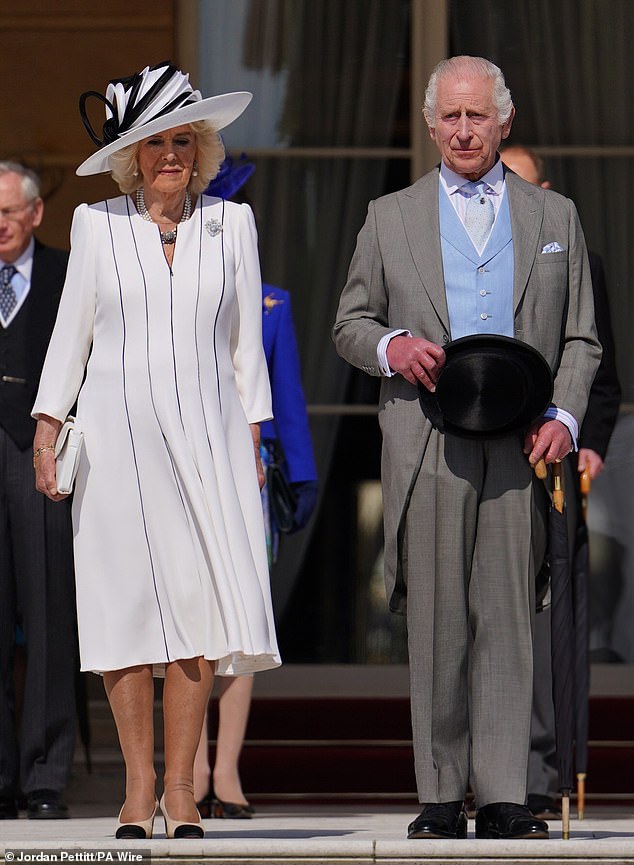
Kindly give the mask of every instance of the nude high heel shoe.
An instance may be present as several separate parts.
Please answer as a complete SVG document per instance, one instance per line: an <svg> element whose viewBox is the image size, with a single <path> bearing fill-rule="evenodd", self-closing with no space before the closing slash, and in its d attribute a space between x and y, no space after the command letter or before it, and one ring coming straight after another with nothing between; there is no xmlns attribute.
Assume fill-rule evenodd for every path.
<svg viewBox="0 0 634 865"><path fill-rule="evenodd" d="M148 839L152 838L154 821L159 802L155 800L154 809L150 817L146 820L134 822L121 823L121 815L124 806L122 806L117 823L115 835L115 839Z"/></svg>
<svg viewBox="0 0 634 865"><path fill-rule="evenodd" d="M180 823L170 818L165 807L165 797L163 793L160 802L160 808L164 818L166 834L167 838L203 838L205 833L199 813L197 823Z"/></svg>

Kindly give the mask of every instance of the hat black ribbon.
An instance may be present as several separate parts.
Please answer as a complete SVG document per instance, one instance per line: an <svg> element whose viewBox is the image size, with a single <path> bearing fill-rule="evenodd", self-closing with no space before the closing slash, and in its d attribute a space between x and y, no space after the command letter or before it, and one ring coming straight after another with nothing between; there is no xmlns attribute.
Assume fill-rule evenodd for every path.
<svg viewBox="0 0 634 865"><path fill-rule="evenodd" d="M149 71L154 71L165 66L165 71L141 99L136 103L136 98L144 80L142 73L138 72L126 77L114 79L110 82L115 85L121 83L126 91L131 90L122 120L118 121L116 108L107 98L97 91L87 91L80 96L79 107L82 120L89 135L98 148L109 144L119 139L121 135L133 128L136 121L152 102L178 70L173 64L164 62L151 67ZM95 97L104 103L110 109L112 116L103 123L103 140L96 134L88 118L86 108L86 101L91 96ZM193 102L191 91L178 96L154 115L151 119L153 120L166 114L176 108Z"/></svg>

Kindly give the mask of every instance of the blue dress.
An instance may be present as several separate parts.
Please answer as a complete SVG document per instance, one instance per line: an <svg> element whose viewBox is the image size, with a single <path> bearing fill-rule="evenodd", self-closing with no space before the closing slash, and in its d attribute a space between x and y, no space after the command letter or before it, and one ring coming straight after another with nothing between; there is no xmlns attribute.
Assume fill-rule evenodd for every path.
<svg viewBox="0 0 634 865"><path fill-rule="evenodd" d="M284 458L283 466L290 483L318 480L302 384L299 357L291 310L290 296L287 291L263 282L262 289L262 334L271 387L274 420L261 423L262 456L265 466L271 460L271 448L277 446ZM266 486L262 494L267 534L267 544L270 564L277 558L278 534L272 522Z"/></svg>

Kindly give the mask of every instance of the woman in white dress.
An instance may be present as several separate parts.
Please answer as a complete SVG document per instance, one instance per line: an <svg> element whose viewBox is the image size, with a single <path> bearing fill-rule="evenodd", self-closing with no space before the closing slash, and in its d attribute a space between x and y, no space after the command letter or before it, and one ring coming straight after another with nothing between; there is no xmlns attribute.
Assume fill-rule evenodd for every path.
<svg viewBox="0 0 634 865"><path fill-rule="evenodd" d="M160 805L169 837L202 837L204 833L193 795L193 760L214 675L239 675L274 667L280 663L274 628L259 488L264 481L259 455L259 423L271 417L270 392L261 336L261 285L254 220L249 207L202 195L225 155L218 131L241 114L251 94L235 93L204 99L173 66L163 64L109 84L105 96L85 93L80 103L85 124L100 149L76 170L80 175L110 171L123 196L76 209L73 221L68 274L33 413L38 420L33 452L37 489L58 501L53 447L62 422L74 404L85 440L73 500L78 617L82 669L102 673L126 764L126 798L115 830L118 838L150 838L156 809L153 720L154 675L165 675L163 695L165 771ZM103 143L93 132L84 109L88 95L107 103Z"/></svg>

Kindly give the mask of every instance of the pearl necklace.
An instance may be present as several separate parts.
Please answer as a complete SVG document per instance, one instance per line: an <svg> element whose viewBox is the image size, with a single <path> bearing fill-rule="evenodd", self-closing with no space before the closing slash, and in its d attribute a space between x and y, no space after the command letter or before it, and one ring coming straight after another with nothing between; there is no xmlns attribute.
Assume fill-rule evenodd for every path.
<svg viewBox="0 0 634 865"><path fill-rule="evenodd" d="M154 222L145 204L144 193L143 187L139 187L136 192L136 205L139 213L145 221ZM174 244L177 237L177 225L172 229L164 232L159 230L162 243L168 245ZM180 221L181 224L190 218L192 210L192 202L190 193L186 190L185 201L183 211Z"/></svg>

